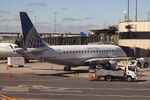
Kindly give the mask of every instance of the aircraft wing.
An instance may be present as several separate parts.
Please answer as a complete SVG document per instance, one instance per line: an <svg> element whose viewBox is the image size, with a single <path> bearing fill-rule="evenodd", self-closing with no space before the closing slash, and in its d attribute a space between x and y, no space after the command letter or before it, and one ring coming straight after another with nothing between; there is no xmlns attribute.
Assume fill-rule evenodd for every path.
<svg viewBox="0 0 150 100"><path fill-rule="evenodd" d="M90 63L103 63L111 61L118 61L116 62L123 60L128 60L132 58L130 57L118 57L116 58L92 58L85 61L83 62Z"/></svg>

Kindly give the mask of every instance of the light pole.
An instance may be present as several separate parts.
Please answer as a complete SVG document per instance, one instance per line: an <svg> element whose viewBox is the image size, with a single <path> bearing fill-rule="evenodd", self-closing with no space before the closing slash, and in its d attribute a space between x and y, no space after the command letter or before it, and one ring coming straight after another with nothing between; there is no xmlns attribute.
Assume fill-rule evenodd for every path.
<svg viewBox="0 0 150 100"><path fill-rule="evenodd" d="M137 18L138 14L137 16L138 10L138 0L136 0L136 12L135 17L135 21L137 21Z"/></svg>
<svg viewBox="0 0 150 100"><path fill-rule="evenodd" d="M35 17L35 28L36 26L36 15Z"/></svg>
<svg viewBox="0 0 150 100"><path fill-rule="evenodd" d="M56 34L56 26L57 18L56 20L57 14L57 12L54 12L54 31Z"/></svg>
<svg viewBox="0 0 150 100"><path fill-rule="evenodd" d="M127 11L125 11L127 10L123 11L124 16L124 20L126 23L127 19Z"/></svg>
<svg viewBox="0 0 150 100"><path fill-rule="evenodd" d="M130 14L129 10L130 12L130 4L129 0L128 0L128 23L130 19L129 16L130 16L129 13Z"/></svg>
<svg viewBox="0 0 150 100"><path fill-rule="evenodd" d="M129 33L131 29L131 25L129 24L130 20L129 16L130 18L130 11L129 13L130 9L130 4L129 0L128 1L128 26L127 24L126 29L128 30L128 34Z"/></svg>

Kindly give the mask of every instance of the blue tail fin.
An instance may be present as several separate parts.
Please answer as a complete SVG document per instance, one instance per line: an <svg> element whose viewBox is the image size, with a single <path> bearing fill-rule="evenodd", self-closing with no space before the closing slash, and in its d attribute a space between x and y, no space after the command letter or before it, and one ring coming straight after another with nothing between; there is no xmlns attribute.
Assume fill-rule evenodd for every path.
<svg viewBox="0 0 150 100"><path fill-rule="evenodd" d="M39 35L31 21L26 12L20 12L20 16L22 29L24 40L24 46L25 50L27 48L36 48L45 47L46 46L43 40L41 39L40 34Z"/></svg>

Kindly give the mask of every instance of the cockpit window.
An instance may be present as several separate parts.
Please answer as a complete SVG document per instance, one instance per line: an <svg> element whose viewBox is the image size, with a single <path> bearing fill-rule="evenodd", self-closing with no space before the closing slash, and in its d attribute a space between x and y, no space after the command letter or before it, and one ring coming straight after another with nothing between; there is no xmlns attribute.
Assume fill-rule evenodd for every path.
<svg viewBox="0 0 150 100"><path fill-rule="evenodd" d="M135 71L136 67L132 66L128 66L128 69L132 71Z"/></svg>

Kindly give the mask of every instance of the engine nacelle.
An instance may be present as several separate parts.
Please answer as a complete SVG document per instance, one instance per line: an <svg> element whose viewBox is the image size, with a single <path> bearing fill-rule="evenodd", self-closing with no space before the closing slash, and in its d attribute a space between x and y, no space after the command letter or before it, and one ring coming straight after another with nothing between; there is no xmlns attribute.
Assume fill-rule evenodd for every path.
<svg viewBox="0 0 150 100"><path fill-rule="evenodd" d="M109 67L116 67L117 66L117 62L112 60L110 61L109 62L111 66Z"/></svg>
<svg viewBox="0 0 150 100"><path fill-rule="evenodd" d="M108 70L110 70L116 67L117 66L117 62L116 61L112 61L112 60L108 62L107 62L103 65L103 69L104 68Z"/></svg>

